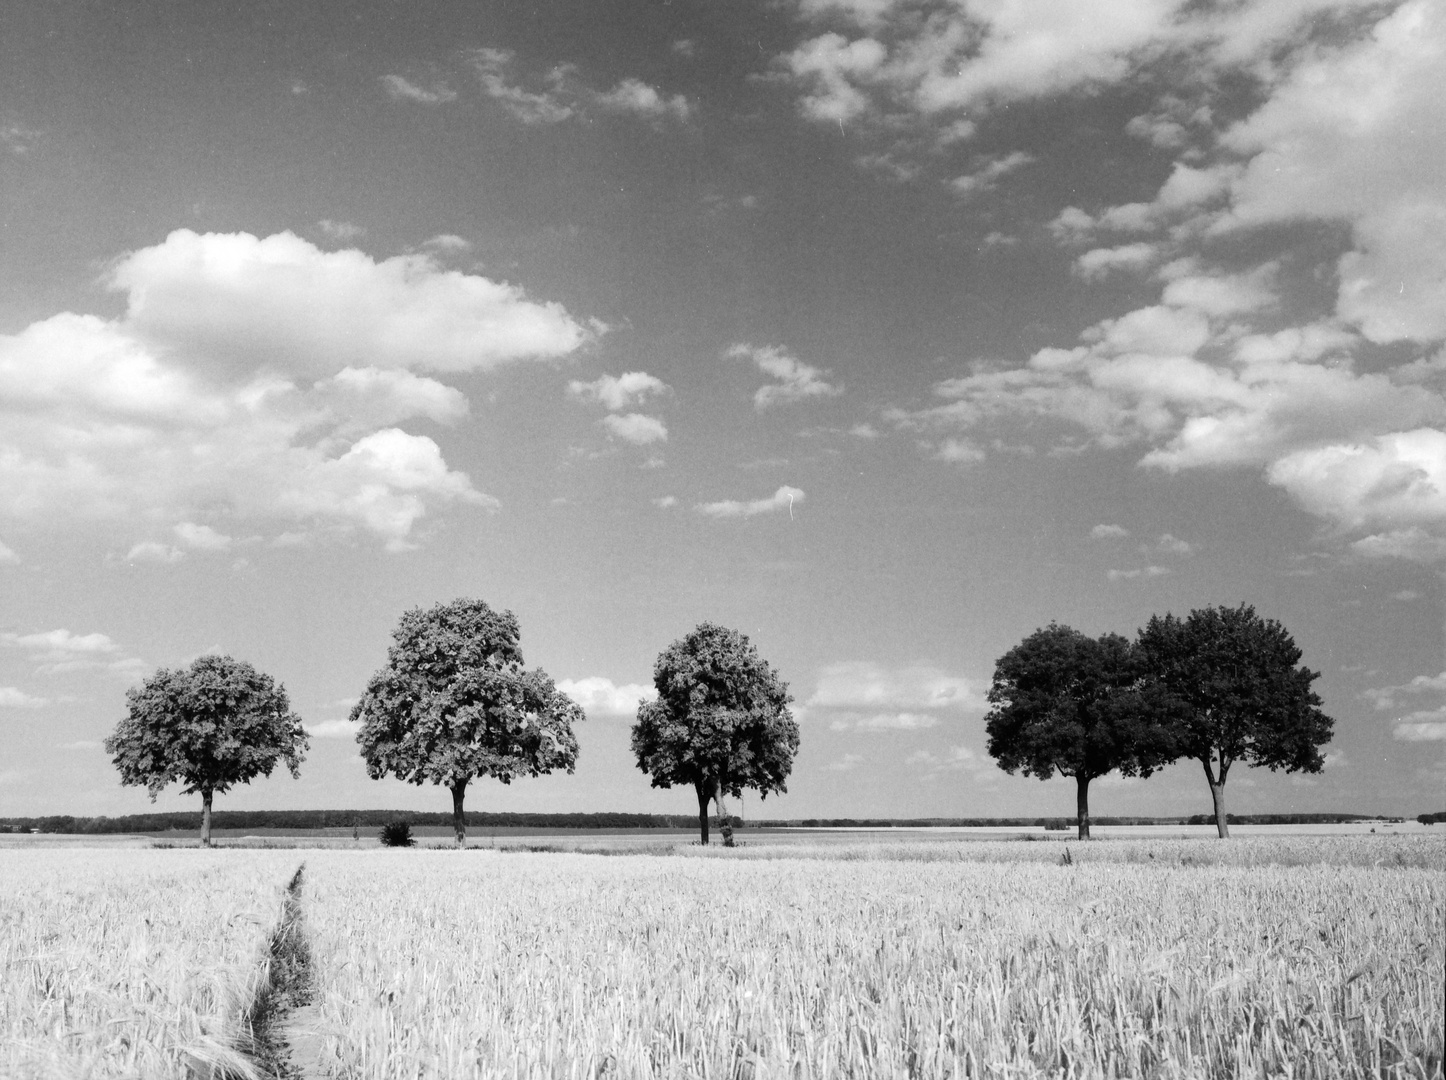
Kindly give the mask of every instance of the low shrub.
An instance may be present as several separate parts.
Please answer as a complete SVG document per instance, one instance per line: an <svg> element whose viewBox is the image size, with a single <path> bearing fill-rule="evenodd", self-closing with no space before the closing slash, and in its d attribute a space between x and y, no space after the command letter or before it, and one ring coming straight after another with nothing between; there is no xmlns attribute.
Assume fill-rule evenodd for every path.
<svg viewBox="0 0 1446 1080"><path fill-rule="evenodd" d="M415 845L415 840L411 833L411 828L408 822L400 820L394 820L383 825L379 834L382 845L388 847L411 847Z"/></svg>

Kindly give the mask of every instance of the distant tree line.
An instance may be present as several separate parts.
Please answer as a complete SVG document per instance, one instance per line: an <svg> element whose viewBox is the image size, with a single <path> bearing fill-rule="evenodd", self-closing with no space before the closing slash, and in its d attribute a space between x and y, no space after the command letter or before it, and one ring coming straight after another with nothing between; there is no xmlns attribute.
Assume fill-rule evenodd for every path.
<svg viewBox="0 0 1446 1080"><path fill-rule="evenodd" d="M1428 825L1439 823L1446 823L1446 812L1420 814L1416 820L1422 824Z"/></svg>
<svg viewBox="0 0 1446 1080"><path fill-rule="evenodd" d="M215 811L212 816L213 829L244 830L269 829L306 830L376 828L393 821L404 821L414 826L451 826L455 822L452 813L399 810L261 810L253 811ZM466 812L466 825L475 828L626 829L684 829L697 824L690 815L659 815L632 813L529 813ZM146 833L198 829L201 813L191 811L104 817L50 816L0 819L0 832L27 832L89 834Z"/></svg>

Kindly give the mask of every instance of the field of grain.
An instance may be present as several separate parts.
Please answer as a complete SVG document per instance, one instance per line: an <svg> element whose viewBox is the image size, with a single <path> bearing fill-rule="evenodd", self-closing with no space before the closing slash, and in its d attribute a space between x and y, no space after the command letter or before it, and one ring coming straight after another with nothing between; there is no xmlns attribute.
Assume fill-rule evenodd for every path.
<svg viewBox="0 0 1446 1080"><path fill-rule="evenodd" d="M444 1077L1241 1076L1441 1076L1446 893L1442 845L1362 849L1314 839L1315 849L1209 844L1114 859L1097 855L1114 845L1070 845L1071 863L1062 865L1063 844L1014 844L1015 859L904 858L880 849L861 857L802 858L793 852L710 851L697 858L462 851L316 852L307 856L306 918L313 954L321 1074L365 1080ZM1243 865L1201 865L1189 855L1228 851Z"/></svg>
<svg viewBox="0 0 1446 1080"><path fill-rule="evenodd" d="M73 1078L185 1078L227 1069L245 1077L248 1063L236 1050L259 976L266 940L277 918L282 892L297 861L291 853L121 850L72 847L0 851L0 1067L0 1076L17 1080Z"/></svg>

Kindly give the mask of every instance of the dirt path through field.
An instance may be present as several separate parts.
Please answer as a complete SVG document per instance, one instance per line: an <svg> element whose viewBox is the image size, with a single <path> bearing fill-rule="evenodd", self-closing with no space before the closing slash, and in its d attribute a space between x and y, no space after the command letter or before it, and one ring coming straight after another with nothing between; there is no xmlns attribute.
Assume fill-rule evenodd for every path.
<svg viewBox="0 0 1446 1080"><path fill-rule="evenodd" d="M311 1002L311 953L305 933L301 896L305 865L297 869L287 888L281 917L270 939L267 960L267 978L258 993L250 1014L251 1037L247 1052L261 1075L286 1080L312 1080L323 1075L318 1063L319 1038L315 1030L315 1009Z"/></svg>

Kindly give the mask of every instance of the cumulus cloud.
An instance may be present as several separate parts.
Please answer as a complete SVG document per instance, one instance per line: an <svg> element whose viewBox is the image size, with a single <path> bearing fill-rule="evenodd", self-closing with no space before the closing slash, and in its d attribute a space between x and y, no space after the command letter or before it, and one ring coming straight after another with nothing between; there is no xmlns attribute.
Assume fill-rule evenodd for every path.
<svg viewBox="0 0 1446 1080"><path fill-rule="evenodd" d="M667 393L670 389L663 381L646 372L625 372L620 377L605 374L590 382L574 380L568 384L568 393L579 399L598 403L611 411L621 411L638 404L650 397Z"/></svg>
<svg viewBox="0 0 1446 1080"><path fill-rule="evenodd" d="M711 517L724 518L750 517L762 514L787 510L791 515L795 504L803 502L806 495L801 489L785 485L779 487L774 494L766 498L749 501L728 500L699 504L695 507L697 511Z"/></svg>
<svg viewBox="0 0 1446 1080"><path fill-rule="evenodd" d="M654 417L637 413L627 414L611 414L603 418L601 422L610 435L634 445L646 445L667 440L667 428L662 421Z"/></svg>
<svg viewBox="0 0 1446 1080"><path fill-rule="evenodd" d="M1009 154L995 157L984 162L972 173L959 176L948 182L948 186L954 193L962 198L968 198L993 189L1003 177L1034 161L1034 156L1020 151L1016 151Z"/></svg>
<svg viewBox="0 0 1446 1080"><path fill-rule="evenodd" d="M436 441L397 426L419 417L447 425L468 414L461 392L415 372L483 370L522 359L558 357L578 347L588 335L559 305L531 302L519 288L439 268L424 254L375 261L359 251L325 252L294 236L200 235L183 230L117 261L105 280L127 297L127 312L116 320L62 312L0 340L0 515L25 519L89 518L161 523L192 551L220 543L201 513L273 520L293 532L360 529L374 533L396 551L410 546L413 527L431 508L447 504L493 505L463 474L448 469ZM136 558L167 556L153 535L139 538Z"/></svg>
<svg viewBox="0 0 1446 1080"><path fill-rule="evenodd" d="M564 91L571 69L555 68L547 74L545 89L529 90L511 80L510 70L515 56L510 50L491 48L478 48L469 53L469 60L485 93L516 119L527 125L560 123L574 117L575 107L567 101Z"/></svg>
<svg viewBox="0 0 1446 1080"><path fill-rule="evenodd" d="M1115 524L1098 524L1092 528L1089 535L1094 539L1115 539L1124 538L1130 535L1129 531L1123 527Z"/></svg>
<svg viewBox="0 0 1446 1080"><path fill-rule="evenodd" d="M0 541L0 566L9 565L15 565L19 564L21 560L17 553L2 541Z"/></svg>
<svg viewBox="0 0 1446 1080"><path fill-rule="evenodd" d="M582 707L589 716L634 717L640 704L656 698L656 690L653 686L633 683L616 684L611 680L597 675L576 680L568 679L558 680L557 688Z"/></svg>
<svg viewBox="0 0 1446 1080"><path fill-rule="evenodd" d="M395 101L407 101L427 105L436 105L448 103L456 99L458 95L443 82L435 82L428 86L424 86L395 74L389 74L381 77L381 81L389 97Z"/></svg>
<svg viewBox="0 0 1446 1080"><path fill-rule="evenodd" d="M667 96L654 87L635 78L626 78L609 91L595 95L598 105L610 112L630 114L656 121L667 119L683 122L691 115L692 107L686 97L680 94Z"/></svg>
<svg viewBox="0 0 1446 1080"><path fill-rule="evenodd" d="M0 686L0 709L31 709L43 707L49 703L48 699L28 694L14 687L8 686Z"/></svg>
<svg viewBox="0 0 1446 1080"><path fill-rule="evenodd" d="M361 725L346 719L333 719L303 726L307 735L313 738L328 739L354 739Z"/></svg>
<svg viewBox="0 0 1446 1080"><path fill-rule="evenodd" d="M1116 271L1139 271L1145 269L1159 257L1160 249L1156 244L1137 242L1110 248L1095 248L1085 252L1076 259L1073 268L1076 274L1088 280L1099 280Z"/></svg>
<svg viewBox="0 0 1446 1080"><path fill-rule="evenodd" d="M918 730L933 727L958 712L982 711L986 706L981 689L972 681L929 665L918 664L892 668L868 661L851 661L828 665L821 670L814 692L803 704L808 715L826 717L833 730Z"/></svg>
<svg viewBox="0 0 1446 1080"><path fill-rule="evenodd" d="M148 540L137 543L130 548L125 557L126 562L166 564L177 562L184 558L184 552L173 546L157 541Z"/></svg>
<svg viewBox="0 0 1446 1080"><path fill-rule="evenodd" d="M842 393L842 389L826 381L828 371L803 363L781 346L755 346L745 343L736 343L727 350L726 355L730 358L751 360L760 370L778 381L759 388L754 397L755 407L762 410L774 405L819 397L835 396Z"/></svg>
<svg viewBox="0 0 1446 1080"><path fill-rule="evenodd" d="M37 675L53 675L79 671L96 671L131 681L145 671L145 665L140 659L125 655L118 644L102 633L77 634L62 628L49 631L20 634L12 632L0 633L0 646L21 650Z"/></svg>
<svg viewBox="0 0 1446 1080"><path fill-rule="evenodd" d="M329 219L322 219L317 223L319 228L331 239L343 242L354 240L364 236L366 232L364 228L348 222Z"/></svg>
<svg viewBox="0 0 1446 1080"><path fill-rule="evenodd" d="M1168 568L1156 565L1150 565L1145 567L1124 570L1118 569L1112 569L1108 571L1107 576L1110 581L1145 579L1152 579L1168 575L1173 572Z"/></svg>

